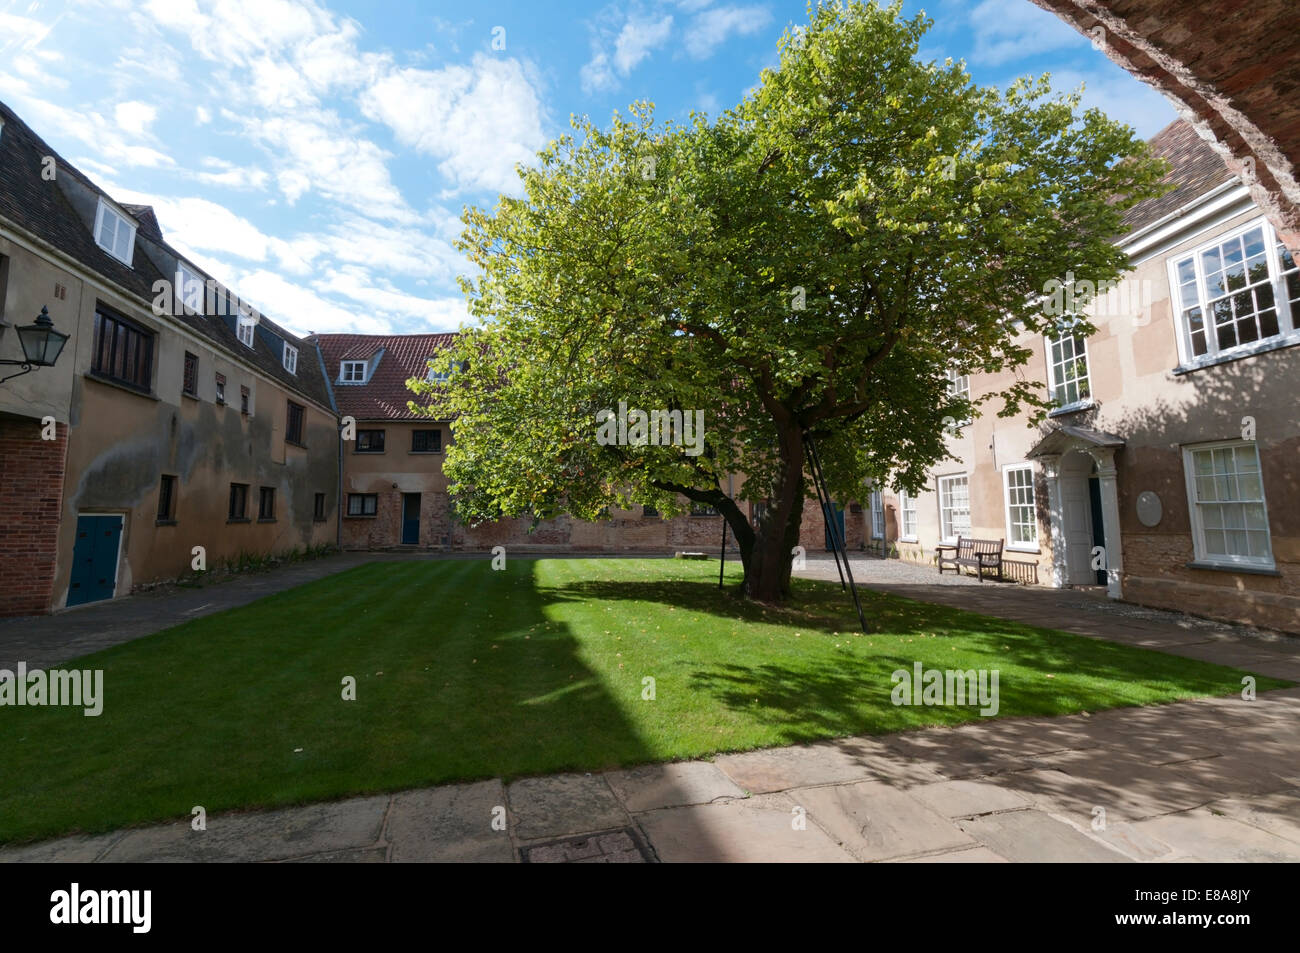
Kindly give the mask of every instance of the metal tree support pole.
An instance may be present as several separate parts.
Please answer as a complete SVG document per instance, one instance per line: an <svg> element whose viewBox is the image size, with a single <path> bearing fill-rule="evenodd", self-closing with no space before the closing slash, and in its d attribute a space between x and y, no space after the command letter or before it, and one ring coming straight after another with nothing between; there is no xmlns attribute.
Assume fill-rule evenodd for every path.
<svg viewBox="0 0 1300 953"><path fill-rule="evenodd" d="M847 589L844 572L840 562L839 548L836 535L832 529L834 515L832 503L829 498L828 490L824 491L820 476L820 470L811 451L811 443L809 442L810 449L809 460L809 467L822 511L827 534L830 538L832 543L832 551L843 591Z"/></svg>
<svg viewBox="0 0 1300 953"><path fill-rule="evenodd" d="M837 523L832 522L832 541L842 549L844 556L844 568L848 575L849 585L864 635L868 632L866 621L850 566L844 537L839 531ZM811 435L807 435L807 441L809 448L810 461L815 468L814 479L820 480L825 488L825 479L815 444ZM829 500L828 488L822 490Z"/></svg>
<svg viewBox="0 0 1300 953"><path fill-rule="evenodd" d="M720 556L719 579L719 588L723 589L723 578L725 566L725 550L727 535L728 524L725 515L722 518L722 540Z"/></svg>

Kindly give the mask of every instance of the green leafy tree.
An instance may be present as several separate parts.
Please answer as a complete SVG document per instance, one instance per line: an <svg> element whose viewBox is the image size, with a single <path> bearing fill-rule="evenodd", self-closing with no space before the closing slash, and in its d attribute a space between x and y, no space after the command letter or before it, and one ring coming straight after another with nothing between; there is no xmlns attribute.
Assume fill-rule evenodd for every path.
<svg viewBox="0 0 1300 953"><path fill-rule="evenodd" d="M1114 245L1124 210L1157 192L1163 169L1132 130L1049 90L1046 79L1018 81L1003 93L974 85L960 63L921 63L916 52L930 20L901 18L899 8L857 2L816 6L807 25L782 37L779 63L740 104L713 121L695 114L687 124L657 124L645 103L603 129L580 119L521 173L522 196L501 198L494 212L467 208L461 246L480 273L461 282L480 325L464 332L442 362L464 362L446 383L411 382L430 414L456 422L445 466L461 518L474 522L511 515L596 517L608 505L650 504L671 515L690 502L713 505L727 520L743 555L745 594L761 601L784 601L805 498L809 438L815 439L833 496L860 499L867 479L918 491L929 468L947 456L946 425L972 417L972 402L950 392L948 374L1012 370L1029 360L1024 331L1048 331L1064 318L1079 320L1086 296L1066 295L1072 314L1047 314L1040 300L1049 283L1069 273L1094 285L1120 276L1127 260ZM703 447L599 440L603 416L620 405L704 413ZM1042 386L1013 375L996 397L1002 416L1047 404ZM765 518L752 527L738 501L767 501Z"/></svg>

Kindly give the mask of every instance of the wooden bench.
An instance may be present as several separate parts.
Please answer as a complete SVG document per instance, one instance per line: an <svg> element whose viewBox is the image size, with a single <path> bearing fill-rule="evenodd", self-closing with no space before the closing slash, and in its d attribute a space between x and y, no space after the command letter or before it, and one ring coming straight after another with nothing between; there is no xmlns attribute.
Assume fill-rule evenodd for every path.
<svg viewBox="0 0 1300 953"><path fill-rule="evenodd" d="M1004 540L977 539L958 537L956 545L947 544L936 547L937 561L940 574L944 572L945 566L952 566L955 572L960 573L963 566L976 569L982 583L986 569L996 570L996 578L1000 581L1002 577L1002 555ZM953 555L945 555L949 551Z"/></svg>

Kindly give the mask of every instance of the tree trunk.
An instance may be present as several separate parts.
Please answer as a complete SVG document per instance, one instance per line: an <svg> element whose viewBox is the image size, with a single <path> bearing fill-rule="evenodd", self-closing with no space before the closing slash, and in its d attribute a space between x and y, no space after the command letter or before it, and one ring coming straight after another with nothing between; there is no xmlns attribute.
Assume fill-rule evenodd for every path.
<svg viewBox="0 0 1300 953"><path fill-rule="evenodd" d="M790 580L794 547L798 545L804 498L804 451L802 435L796 427L782 434L780 439L783 467L776 498L772 502L772 510L756 532L750 557L745 564L744 592L746 596L760 602L777 604L786 602L790 596Z"/></svg>

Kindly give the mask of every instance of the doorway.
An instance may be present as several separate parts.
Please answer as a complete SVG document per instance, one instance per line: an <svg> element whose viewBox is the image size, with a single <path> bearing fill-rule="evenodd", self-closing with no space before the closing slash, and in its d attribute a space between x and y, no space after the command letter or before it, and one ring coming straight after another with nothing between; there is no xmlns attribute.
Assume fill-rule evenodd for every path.
<svg viewBox="0 0 1300 953"><path fill-rule="evenodd" d="M1100 529L1100 505L1099 484L1093 473L1095 466L1089 454L1073 450L1062 457L1060 467L1061 527L1065 545L1065 581L1066 585L1089 586L1096 585L1100 576L1103 583L1105 575L1092 568L1094 546L1104 545L1104 535Z"/></svg>
<svg viewBox="0 0 1300 953"><path fill-rule="evenodd" d="M115 593L124 518L121 514L107 515L78 515L71 578L66 603L68 607L110 599Z"/></svg>
<svg viewBox="0 0 1300 953"><path fill-rule="evenodd" d="M825 523L825 548L827 552L838 548L832 536L832 528L837 529L840 540L844 540L845 523L843 506L833 503L824 509Z"/></svg>
<svg viewBox="0 0 1300 953"><path fill-rule="evenodd" d="M419 518L421 498L421 493L404 493L403 498L403 512L401 538L401 543L405 545L419 545Z"/></svg>

